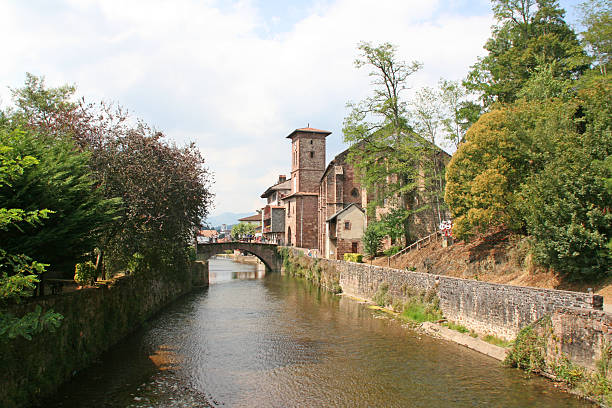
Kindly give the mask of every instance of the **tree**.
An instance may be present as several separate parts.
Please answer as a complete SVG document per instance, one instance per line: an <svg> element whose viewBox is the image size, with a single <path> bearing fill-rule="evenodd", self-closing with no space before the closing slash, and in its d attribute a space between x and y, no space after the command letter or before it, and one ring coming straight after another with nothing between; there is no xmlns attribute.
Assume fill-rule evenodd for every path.
<svg viewBox="0 0 612 408"><path fill-rule="evenodd" d="M8 253L4 248L0 246L0 306L5 306L12 302L18 302L24 297L31 296L39 280L37 276L44 272L46 265L35 261L21 253L17 255ZM19 317L7 312L0 310L0 342L20 336L30 340L32 335L46 329L53 330L61 323L62 316L49 309L43 313L41 307L37 306L34 311ZM21 177L25 170L39 163L34 157L17 155L13 148L0 143L0 188L10 185ZM19 208L0 207L0 232L20 224L39 224L53 212L46 209L40 210L26 210Z"/></svg>
<svg viewBox="0 0 612 408"><path fill-rule="evenodd" d="M570 132L551 132L552 145L556 148L539 173L532 175L524 184L521 190L523 211L528 233L534 238L533 247L534 258L538 263L552 267L564 274L571 280L587 280L609 276L612 265L612 249L608 246L612 238L612 193L607 187L606 182L612 175L612 169L609 165L612 155L612 108L609 103L612 93L612 83L604 76L589 87L580 91L575 101L568 105L574 109L568 112L577 123L570 128Z"/></svg>
<svg viewBox="0 0 612 408"><path fill-rule="evenodd" d="M454 221L453 233L460 239L500 226L531 236L534 259L541 265L552 267L572 280L592 279L609 273L612 257L608 246L612 233L611 197L606 188L606 180L611 175L605 164L612 153L612 113L609 102L612 89L608 80L601 78L597 84L581 90L577 96L570 98L553 98L549 100L523 100L507 106L501 106L483 115L467 133L466 142L459 147L447 170L446 200L452 210Z"/></svg>
<svg viewBox="0 0 612 408"><path fill-rule="evenodd" d="M465 134L471 125L476 122L481 113L481 107L468 99L469 91L458 81L453 81L442 79L439 81L440 93L440 100L443 111L441 122L444 130L446 139L456 148L464 141Z"/></svg>
<svg viewBox="0 0 612 408"><path fill-rule="evenodd" d="M428 142L422 146L424 156L419 165L421 183L420 194L426 201L431 210L431 218L438 224L442 221L443 217L444 204L443 200L444 188L443 175L445 164L435 143L444 120L446 112L441 106L442 98L442 93L426 86L418 91L411 105L415 131Z"/></svg>
<svg viewBox="0 0 612 408"><path fill-rule="evenodd" d="M351 111L344 121L343 128L344 140L350 144L349 159L356 169L361 185L372 194L373 200L369 205L368 212L375 211L375 207L386 204L400 213L399 219L403 230L404 239L408 242L414 239L411 229L411 217L420 210L414 205L417 188L418 166L422 156L423 139L413 133L408 125L406 103L401 100L401 92L406 89L408 77L418 70L421 66L417 61L408 64L397 59L395 47L388 43L375 47L368 43L362 43L357 47L361 52L360 58L355 61L356 68L366 67L370 68L369 76L373 78L373 95L358 103L347 103Z"/></svg>
<svg viewBox="0 0 612 408"><path fill-rule="evenodd" d="M246 237L250 235L253 236L255 233L256 229L254 224L242 222L241 223L234 225L232 228L231 234L233 237L242 238Z"/></svg>
<svg viewBox="0 0 612 408"><path fill-rule="evenodd" d="M575 34L563 19L564 13L555 0L493 0L493 11L498 23L494 28L493 35L484 46L488 53L473 66L465 82L468 89L480 93L485 107L497 101L505 103L515 102L520 91L539 66L550 66L554 78L573 79L577 77L588 67L589 61Z"/></svg>
<svg viewBox="0 0 612 408"><path fill-rule="evenodd" d="M146 255L147 261L156 258L169 260L182 256L184 249L192 239L192 232L206 215L212 203L213 194L209 191L212 177L199 150L193 144L183 147L167 143L162 133L154 130L141 121L132 119L123 108L114 105L85 103L82 99L74 101L75 87L46 88L43 79L28 74L24 88L13 90L17 109L10 115L26 127L46 136L51 139L61 139L68 135L81 150L89 155L89 166L95 176L95 188L103 193L106 199L122 198L122 207L117 218L106 226L98 242L98 268L109 267L111 272L125 267L135 252Z"/></svg>
<svg viewBox="0 0 612 408"><path fill-rule="evenodd" d="M24 157L40 157L35 165L24 169L22 175L10 184L0 187L0 207L19 207L28 212L34 212L39 208L46 208L53 211L53 215L42 225L38 223L14 224L0 232L0 240L4 249L11 253L22 253L50 265L51 269L71 274L74 264L93 251L102 231L114 220L120 199L109 200L104 198L101 190L95 188L95 180L89 167L90 154L78 152L70 139L57 137L51 138L31 130L5 128L0 131L0 143L11 148L14 154Z"/></svg>
<svg viewBox="0 0 612 408"><path fill-rule="evenodd" d="M207 214L213 196L208 189L210 181L210 173L204 165L204 160L194 144L182 148L166 143L162 133L149 134L146 128L137 128L122 135L106 140L103 146L95 151L92 161L92 165L100 179L106 196L121 196L123 201L123 207L119 221L110 227L100 245L119 261L114 268L119 268L137 252L149 256L156 256L165 252L182 251L193 239L193 231Z"/></svg>
<svg viewBox="0 0 612 408"><path fill-rule="evenodd" d="M584 43L595 61L596 68L602 75L606 75L611 61L612 49L612 5L609 0L586 0L579 6L582 13L581 20L582 25L587 29L580 34Z"/></svg>
<svg viewBox="0 0 612 408"><path fill-rule="evenodd" d="M364 251L368 256L373 257L377 254L380 249L382 245L382 240L385 236L384 227L378 222L370 222L366 228L363 235L362 240L364 247Z"/></svg>

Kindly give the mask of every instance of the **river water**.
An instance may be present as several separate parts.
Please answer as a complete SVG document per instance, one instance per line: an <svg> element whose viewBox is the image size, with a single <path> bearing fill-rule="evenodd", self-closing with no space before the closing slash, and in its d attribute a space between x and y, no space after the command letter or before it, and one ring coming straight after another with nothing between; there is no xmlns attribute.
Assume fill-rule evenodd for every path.
<svg viewBox="0 0 612 408"><path fill-rule="evenodd" d="M103 355L98 363L79 373L51 399L45 402L44 407L401 407L585 407L590 405L556 389L550 381L515 370L501 367L500 362L455 344L419 334L353 300L331 295L305 282L275 273L267 275L255 266L240 264L224 259L212 259L210 263L211 286L206 290L183 298L151 320L141 329Z"/></svg>

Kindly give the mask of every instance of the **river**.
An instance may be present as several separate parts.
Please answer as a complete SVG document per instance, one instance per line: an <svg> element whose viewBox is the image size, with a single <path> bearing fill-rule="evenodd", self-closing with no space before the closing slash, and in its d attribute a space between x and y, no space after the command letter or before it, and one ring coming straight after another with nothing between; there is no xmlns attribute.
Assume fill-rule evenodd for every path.
<svg viewBox="0 0 612 408"><path fill-rule="evenodd" d="M332 295L305 282L275 273L267 274L253 265L238 264L226 259L212 259L210 263L211 286L206 290L192 294L173 304L128 338L103 355L99 362L79 373L52 398L44 403L45 407L408 407L585 407L591 405L560 391L545 379L501 366L500 362L458 345L419 334L353 300Z"/></svg>

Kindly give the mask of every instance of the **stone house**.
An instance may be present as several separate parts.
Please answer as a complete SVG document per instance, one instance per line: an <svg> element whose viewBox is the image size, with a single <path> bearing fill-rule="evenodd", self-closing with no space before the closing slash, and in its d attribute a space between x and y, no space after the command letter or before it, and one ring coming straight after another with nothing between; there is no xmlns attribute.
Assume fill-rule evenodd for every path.
<svg viewBox="0 0 612 408"><path fill-rule="evenodd" d="M277 183L269 187L260 197L266 199L266 205L262 210L263 217L262 232L264 240L268 242L284 245L285 241L285 208L282 204L282 198L291 193L291 180L287 179L285 175L280 175Z"/></svg>
<svg viewBox="0 0 612 408"><path fill-rule="evenodd" d="M345 252L363 252L363 246L361 240L367 222L364 209L367 204L366 193L361 188L356 179L353 167L347 163L348 150L345 150L330 161L324 172L319 184L318 221L318 247L324 257L334 259L342 259ZM343 211L350 207L350 212ZM344 222L345 217L351 218ZM354 203L357 207L353 208Z"/></svg>
<svg viewBox="0 0 612 408"><path fill-rule="evenodd" d="M352 203L325 220L325 240L324 245L321 249L323 256L330 259L343 259L345 253L359 253L363 252L363 248L362 239L366 226L367 219L364 211L359 204Z"/></svg>

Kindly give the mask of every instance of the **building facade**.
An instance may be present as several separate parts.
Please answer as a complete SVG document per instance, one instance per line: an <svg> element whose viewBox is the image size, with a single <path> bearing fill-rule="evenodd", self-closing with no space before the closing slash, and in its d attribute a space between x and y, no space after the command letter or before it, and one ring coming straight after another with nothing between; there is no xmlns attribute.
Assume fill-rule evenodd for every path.
<svg viewBox="0 0 612 408"><path fill-rule="evenodd" d="M291 153L292 157L291 176L291 190L289 194L281 199L286 212L285 221L285 235L286 245L312 249L318 249L318 201L320 180L325 170L325 160L326 138L331 132L308 127L294 130L287 138L291 140Z"/></svg>
<svg viewBox="0 0 612 408"><path fill-rule="evenodd" d="M318 247L322 255L331 259L343 259L344 253L356 253L363 252L363 245L361 241L367 222L364 209L367 204L367 195L361 188L356 179L353 167L347 163L348 149L334 157L327 166L319 183L318 216Z"/></svg>
<svg viewBox="0 0 612 408"><path fill-rule="evenodd" d="M264 239L279 244L317 250L318 255L333 259L343 259L344 253L364 253L362 238L369 221L365 210L371 197L359 184L353 166L347 161L348 149L339 154L326 165L326 139L331 132L308 127L295 130L286 137L291 140L291 175L289 179L281 175L276 183L268 188L260 197L266 199L266 205L262 210L262 227ZM440 216L440 210L434 216L435 211L423 211L413 217L415 235L424 236L436 230ZM420 181L413 205L417 206L425 204L433 209L435 203L423 202L430 199L425 183ZM440 174L450 158L448 154L436 147ZM385 202L381 207L376 209L374 217L382 216L392 208L394 204Z"/></svg>

